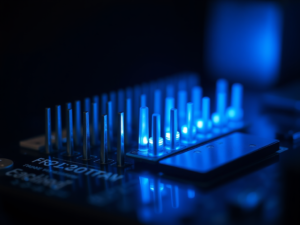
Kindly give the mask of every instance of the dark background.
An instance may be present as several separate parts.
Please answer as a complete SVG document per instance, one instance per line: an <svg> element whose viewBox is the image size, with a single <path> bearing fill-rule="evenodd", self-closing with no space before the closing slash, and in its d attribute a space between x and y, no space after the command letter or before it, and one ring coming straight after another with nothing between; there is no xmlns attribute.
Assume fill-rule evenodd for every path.
<svg viewBox="0 0 300 225"><path fill-rule="evenodd" d="M203 83L210 77L203 64L203 55L206 18L211 1L173 1L169 0L149 1L111 1L63 1L11 2L1 3L2 27L2 42L0 46L1 56L1 109L3 113L1 120L1 125L5 130L4 145L18 145L18 140L44 133L44 108L83 98L158 78L183 71L194 71L200 74ZM284 11L284 20L281 75L280 84L299 76L299 60L300 44L298 6L297 1L279 1Z"/></svg>

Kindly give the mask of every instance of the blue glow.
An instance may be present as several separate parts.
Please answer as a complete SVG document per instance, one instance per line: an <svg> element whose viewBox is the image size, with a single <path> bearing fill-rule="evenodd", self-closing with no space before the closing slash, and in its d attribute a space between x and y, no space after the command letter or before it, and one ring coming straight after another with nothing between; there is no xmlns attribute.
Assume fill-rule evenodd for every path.
<svg viewBox="0 0 300 225"><path fill-rule="evenodd" d="M144 177L139 177L141 192L142 198L141 198L143 203L145 204L149 203L151 199L150 198L149 179Z"/></svg>
<svg viewBox="0 0 300 225"><path fill-rule="evenodd" d="M225 113L227 100L227 96L226 92L221 92L217 94L217 112L218 114L223 116Z"/></svg>
<svg viewBox="0 0 300 225"><path fill-rule="evenodd" d="M202 92L202 88L200 86L196 86L192 88L192 96L191 94L193 105L194 103L194 117L195 119L199 119L201 116L201 106Z"/></svg>
<svg viewBox="0 0 300 225"><path fill-rule="evenodd" d="M210 118L210 98L208 97L203 97L202 100L202 116L203 120L209 120Z"/></svg>
<svg viewBox="0 0 300 225"><path fill-rule="evenodd" d="M148 149L149 130L149 122L148 111L148 107L140 107L140 112L139 129L139 150L142 151L147 151Z"/></svg>
<svg viewBox="0 0 300 225"><path fill-rule="evenodd" d="M186 125L181 128L182 130L182 142L190 144L196 142L195 133L196 135L196 126L194 126L193 111L193 103L189 102L188 104L187 102L187 114L186 116L187 120Z"/></svg>
<svg viewBox="0 0 300 225"><path fill-rule="evenodd" d="M179 91L178 92L177 105L178 111L179 127L183 126L186 122L186 112L187 96L187 92L183 90Z"/></svg>
<svg viewBox="0 0 300 225"><path fill-rule="evenodd" d="M126 105L125 122L126 120L125 125L126 132L125 135L125 140L126 144L129 144L131 140L132 128L132 103L130 98L127 98L126 101Z"/></svg>
<svg viewBox="0 0 300 225"><path fill-rule="evenodd" d="M140 106L142 107L146 107L147 105L147 98L146 94L142 94L140 97Z"/></svg>
<svg viewBox="0 0 300 225"><path fill-rule="evenodd" d="M227 110L227 115L229 119L234 120L241 120L243 117L242 98L243 100L243 87L241 84L237 83L236 83L232 85L231 98L231 108L230 106Z"/></svg>
<svg viewBox="0 0 300 225"><path fill-rule="evenodd" d="M171 109L175 107L175 103L174 98L170 97L167 97L165 100L165 132L171 131L170 130L170 113Z"/></svg>
<svg viewBox="0 0 300 225"><path fill-rule="evenodd" d="M170 84L168 86L167 84L166 91L166 95L167 97L171 97L174 98L175 97L175 93L174 86Z"/></svg>
<svg viewBox="0 0 300 225"><path fill-rule="evenodd" d="M161 96L161 92L158 88L156 91L155 89L154 96L154 113L162 114L162 109L161 109L162 107Z"/></svg>
<svg viewBox="0 0 300 225"><path fill-rule="evenodd" d="M222 77L226 77L253 85L265 87L277 81L280 67L282 26L282 11L278 4L274 2L249 2L237 1L233 2L223 1L219 1L212 5L209 15L206 34L206 55L208 71L215 76Z"/></svg>
<svg viewBox="0 0 300 225"><path fill-rule="evenodd" d="M203 120L198 120L197 125L198 128L203 128Z"/></svg>
<svg viewBox="0 0 300 225"><path fill-rule="evenodd" d="M177 130L176 136L176 140L179 140L180 138L180 134ZM170 140L170 133L168 133L170 132L166 133L166 139L169 140Z"/></svg>
<svg viewBox="0 0 300 225"><path fill-rule="evenodd" d="M259 200L259 195L255 192L249 192L251 193L247 193L244 199L244 203L243 201L245 207L248 208L252 208L256 206L259 202L260 198Z"/></svg>
<svg viewBox="0 0 300 225"><path fill-rule="evenodd" d="M195 196L195 191L191 189L189 189L187 190L188 198L194 198Z"/></svg>
<svg viewBox="0 0 300 225"><path fill-rule="evenodd" d="M218 114L213 114L212 119L214 123L214 124L218 124L220 122L220 118Z"/></svg>

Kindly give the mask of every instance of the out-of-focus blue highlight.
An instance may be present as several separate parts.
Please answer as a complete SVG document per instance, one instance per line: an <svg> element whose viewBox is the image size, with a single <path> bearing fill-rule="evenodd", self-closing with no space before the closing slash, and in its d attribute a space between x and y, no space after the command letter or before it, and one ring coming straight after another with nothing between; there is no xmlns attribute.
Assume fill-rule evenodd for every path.
<svg viewBox="0 0 300 225"><path fill-rule="evenodd" d="M149 122L148 111L148 107L140 107L140 112L139 129L139 150L142 151L147 151L148 149L149 130Z"/></svg>
<svg viewBox="0 0 300 225"><path fill-rule="evenodd" d="M175 107L175 101L173 97L167 97L165 100L165 133L170 131L170 113L171 109Z"/></svg>
<svg viewBox="0 0 300 225"><path fill-rule="evenodd" d="M243 100L243 86L241 85L242 84L236 83L232 85L231 96L231 108L230 106L227 110L227 117L231 120L241 120L243 117L242 98Z"/></svg>
<svg viewBox="0 0 300 225"><path fill-rule="evenodd" d="M233 2L223 1L219 1L212 5L209 15L206 34L206 56L208 71L213 75L219 77L225 77L233 80L264 87L272 84L277 80L280 67L282 27L282 11L279 5L274 2L247 2L237 1Z"/></svg>
<svg viewBox="0 0 300 225"><path fill-rule="evenodd" d="M194 105L194 116L195 120L199 119L201 116L201 106L202 92L202 88L200 86L196 86L192 88L192 96L191 94L192 101Z"/></svg>
<svg viewBox="0 0 300 225"><path fill-rule="evenodd" d="M180 127L184 125L186 121L186 112L187 96L187 92L183 90L179 91L178 92L178 98L177 103L178 113L179 125Z"/></svg>

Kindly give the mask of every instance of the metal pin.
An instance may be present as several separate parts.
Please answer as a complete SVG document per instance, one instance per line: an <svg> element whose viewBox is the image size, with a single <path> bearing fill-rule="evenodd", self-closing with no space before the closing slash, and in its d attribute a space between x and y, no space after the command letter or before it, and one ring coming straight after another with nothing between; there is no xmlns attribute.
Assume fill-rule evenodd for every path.
<svg viewBox="0 0 300 225"><path fill-rule="evenodd" d="M99 129L98 124L99 124L98 120L99 122L98 115L98 105L95 101L92 105L92 113L93 111L92 116L93 116L92 119L92 145L95 146L99 144Z"/></svg>
<svg viewBox="0 0 300 225"><path fill-rule="evenodd" d="M140 86L136 85L137 86L134 86L133 104L133 115L134 121L134 125L137 129L139 126L139 120L140 104L140 100L141 90Z"/></svg>
<svg viewBox="0 0 300 225"><path fill-rule="evenodd" d="M57 150L61 150L62 148L62 132L61 115L61 107L60 105L56 105L55 110L56 117L55 124L56 125L55 128L56 132L55 137L56 148Z"/></svg>
<svg viewBox="0 0 300 225"><path fill-rule="evenodd" d="M189 102L188 104L187 102L187 137L188 143L191 143L193 140L193 126L194 122L193 117L193 103Z"/></svg>
<svg viewBox="0 0 300 225"><path fill-rule="evenodd" d="M100 156L100 160L101 164L106 164L108 160L108 132L107 119L107 115L102 115L101 118L101 141Z"/></svg>
<svg viewBox="0 0 300 225"><path fill-rule="evenodd" d="M75 119L74 123L75 129L74 142L75 140L75 146L80 146L82 144L81 127L81 105L80 101L75 101Z"/></svg>
<svg viewBox="0 0 300 225"><path fill-rule="evenodd" d="M111 102L112 102L112 115L113 121L117 121L117 97L116 92L113 91L109 93L109 97ZM113 129L112 131L115 136L117 128L117 123L113 123Z"/></svg>
<svg viewBox="0 0 300 225"><path fill-rule="evenodd" d="M68 123L68 110L71 109L72 109L72 103L68 102L67 104L66 102L65 109L66 116L65 119L66 117L66 122L65 126L67 129Z"/></svg>
<svg viewBox="0 0 300 225"><path fill-rule="evenodd" d="M176 138L178 126L177 121L177 109L173 108L172 107L171 112L170 118L171 116L170 125L170 135L171 149L175 149L176 147Z"/></svg>
<svg viewBox="0 0 300 225"><path fill-rule="evenodd" d="M126 145L130 144L132 136L132 105L131 100L132 99L128 98L126 100L126 104L125 121L125 143Z"/></svg>
<svg viewBox="0 0 300 225"><path fill-rule="evenodd" d="M73 126L72 113L72 109L69 109L68 111L67 124L68 122L67 129L67 154L68 156L72 156L73 154L74 147L73 140Z"/></svg>
<svg viewBox="0 0 300 225"><path fill-rule="evenodd" d="M51 133L51 110L50 108L46 108L45 111L45 151L48 155L49 154L52 152Z"/></svg>
<svg viewBox="0 0 300 225"><path fill-rule="evenodd" d="M84 101L84 111L90 112L90 98L85 98Z"/></svg>
<svg viewBox="0 0 300 225"><path fill-rule="evenodd" d="M84 112L83 115L83 158L84 160L88 160L90 157L90 138L89 121L89 112Z"/></svg>
<svg viewBox="0 0 300 225"><path fill-rule="evenodd" d="M153 147L153 155L156 156L159 154L159 150L160 146L159 147L160 131L160 115L158 114L153 114L152 117L152 131Z"/></svg>
<svg viewBox="0 0 300 225"><path fill-rule="evenodd" d="M124 155L125 151L124 142L124 112L119 112L118 115L119 126L118 133L118 140L117 157L117 166L121 167L122 166L124 165Z"/></svg>
<svg viewBox="0 0 300 225"><path fill-rule="evenodd" d="M107 118L108 116L107 120L108 126L107 125L108 133L108 150L109 152L112 151L113 134L113 117L112 106L112 102L110 101L108 102L107 103Z"/></svg>

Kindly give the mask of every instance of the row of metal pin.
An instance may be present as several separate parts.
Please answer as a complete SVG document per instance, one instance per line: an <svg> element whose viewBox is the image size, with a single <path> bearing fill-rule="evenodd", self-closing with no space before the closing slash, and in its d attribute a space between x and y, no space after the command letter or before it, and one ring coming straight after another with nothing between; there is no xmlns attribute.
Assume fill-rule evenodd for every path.
<svg viewBox="0 0 300 225"><path fill-rule="evenodd" d="M66 155L70 157L77 155L74 149L74 136L75 138L75 146L82 146L82 156L83 160L88 160L91 158L90 129L90 115L88 111L83 112L83 123L82 136L81 134L80 101L75 101L75 129L73 129L73 111L71 107L71 103L66 104L66 148ZM99 141L98 134L99 136L98 125L98 105L95 101L92 105L93 118L92 125L92 145L95 146L99 145L101 142L100 149L100 160L101 164L105 164L108 162L109 140L109 136L108 115L101 115L101 136ZM123 166L124 164L125 144L124 143L124 112L120 112L118 115L119 129L117 153L117 166ZM46 107L45 112L45 152L48 154L52 153L53 150L51 140L51 109ZM57 105L55 108L56 119L55 124L56 124L55 141L55 147L58 151L63 149L62 133L61 116L61 106ZM108 108L110 108L111 102L107 102ZM75 136L73 133L74 130Z"/></svg>
<svg viewBox="0 0 300 225"><path fill-rule="evenodd" d="M190 110L194 112L192 115L197 118L200 116L200 102L195 99L201 99L202 93L201 87L193 86L190 98L194 104L187 103L187 96L189 92L179 89L176 96L174 86L169 84L165 86L167 93L163 93L164 86L156 84L157 89L150 85L150 95L140 93L146 93L147 93L145 84L141 87L145 90L142 92L137 85L134 89L128 88L124 91L112 92L108 95L104 93L101 97L101 112L108 114L106 115L105 123L103 117L101 120L101 134L101 149L107 149L108 151L112 151L114 143L114 136L116 136L116 131L123 134L117 139L123 139L123 148L125 144L129 144L132 139L133 129L138 130L139 119L139 109L136 113L138 107L144 107L149 104L152 108L152 112L160 115L163 111L167 112L171 112L171 114L166 113L164 120L165 127L176 127L177 131L177 126L182 127L183 121L185 121L186 116L185 106L194 108ZM91 137L92 145L97 145L100 143L98 138L99 134L98 125L99 97L94 95L92 106L92 110ZM75 133L74 137L75 145L77 146L81 145L81 118L80 101L75 101ZM61 114L60 106L56 106L56 148L60 150L62 145L61 134ZM209 98L205 97L202 100L203 118L209 117ZM69 146L67 140L67 149L68 155L72 148L73 141L70 135L72 128L67 129L67 139L70 143ZM67 121L66 127L69 128L70 124L70 114L69 110L72 108L71 103L66 103ZM115 115L116 108L123 113L122 122L119 118L119 122L115 123L116 120ZM84 111L90 111L90 99L86 98L84 101ZM170 133L170 140L172 144L175 141L176 131ZM223 102L220 106L217 93L217 112L221 112L220 108L222 108ZM179 97L177 104L178 110L170 110L174 108L175 97ZM107 137L103 139L106 144L106 147L102 146L102 137L104 133ZM162 104L163 96L167 96L165 105ZM240 101L235 98L231 101L236 102ZM217 91L219 90L218 84L223 82L217 82ZM118 140L118 150L120 140ZM122 129L120 124L123 124Z"/></svg>

